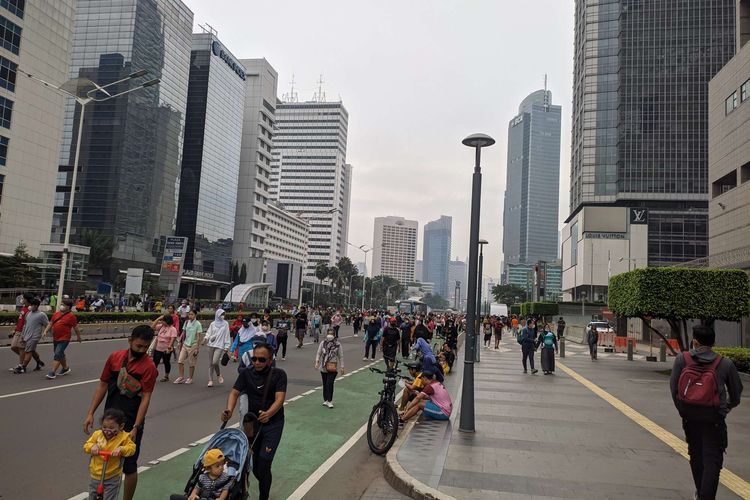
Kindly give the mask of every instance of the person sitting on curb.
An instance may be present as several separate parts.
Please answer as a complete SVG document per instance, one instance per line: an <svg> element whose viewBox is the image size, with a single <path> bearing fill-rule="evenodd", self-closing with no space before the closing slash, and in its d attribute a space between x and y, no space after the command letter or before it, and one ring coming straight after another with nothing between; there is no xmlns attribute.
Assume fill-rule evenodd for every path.
<svg viewBox="0 0 750 500"><path fill-rule="evenodd" d="M413 379L410 383L405 381L405 387L402 396L401 402L399 406L399 410L402 411L406 408L407 404L413 400L417 393L418 393L425 387L425 382L421 375L421 364L417 361L411 361L407 363L408 372Z"/></svg>
<svg viewBox="0 0 750 500"><path fill-rule="evenodd" d="M426 417L436 420L448 420L452 412L452 402L449 393L443 384L434 379L435 373L426 369L421 375L425 382L425 387L418 393L402 415L399 420L399 427L416 415L419 411L423 411Z"/></svg>

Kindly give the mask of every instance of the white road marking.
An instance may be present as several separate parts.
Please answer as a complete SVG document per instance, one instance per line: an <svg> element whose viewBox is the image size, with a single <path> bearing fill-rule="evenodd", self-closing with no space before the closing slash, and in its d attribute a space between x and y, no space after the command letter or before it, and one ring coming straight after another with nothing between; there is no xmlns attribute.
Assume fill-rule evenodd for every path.
<svg viewBox="0 0 750 500"><path fill-rule="evenodd" d="M306 396L311 394L315 392L316 389L312 389L307 391L303 393L302 392L302 396Z"/></svg>
<svg viewBox="0 0 750 500"><path fill-rule="evenodd" d="M15 393L0 395L0 399L8 398L41 392L59 389L80 385L93 383L99 381L99 379L92 379L90 380L84 381L67 384L60 385L56 385L44 388L36 389Z"/></svg>
<svg viewBox="0 0 750 500"><path fill-rule="evenodd" d="M303 396L300 395L298 395L296 396L291 398L286 401L286 403L290 403L299 399Z"/></svg>
<svg viewBox="0 0 750 500"><path fill-rule="evenodd" d="M127 340L128 336L119 337L110 339L83 340L83 344L94 343L105 342L122 341ZM47 342L45 343L38 343L39 347L44 347L46 346L53 347L52 342ZM10 345L6 346L0 346L0 350L3 349L10 349Z"/></svg>
<svg viewBox="0 0 750 500"><path fill-rule="evenodd" d="M157 459L159 462L163 462L169 460L178 456L190 450L188 449L190 448L181 448L172 452Z"/></svg>

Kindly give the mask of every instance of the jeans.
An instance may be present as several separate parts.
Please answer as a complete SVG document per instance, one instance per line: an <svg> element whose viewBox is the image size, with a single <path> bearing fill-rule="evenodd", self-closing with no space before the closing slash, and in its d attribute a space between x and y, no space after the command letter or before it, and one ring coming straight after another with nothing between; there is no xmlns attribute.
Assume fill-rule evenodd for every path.
<svg viewBox="0 0 750 500"><path fill-rule="evenodd" d="M592 360L597 359L597 344L595 343L590 343L589 345L590 355Z"/></svg>
<svg viewBox="0 0 750 500"><path fill-rule="evenodd" d="M281 348L282 354L282 358L286 356L288 338L288 334L283 334L285 335L277 335L277 345L276 354L278 354L278 352Z"/></svg>
<svg viewBox="0 0 750 500"><path fill-rule="evenodd" d="M61 362L65 360L65 351L69 344L69 341L53 341L53 345L54 351L53 360Z"/></svg>
<svg viewBox="0 0 750 500"><path fill-rule="evenodd" d="M281 439L284 425L284 420L282 419L277 421L264 424L259 428L253 449L253 473L259 483L259 500L268 500L272 481L272 477L271 468L273 459Z"/></svg>
<svg viewBox="0 0 750 500"><path fill-rule="evenodd" d="M337 326L333 326L333 329L335 338L338 338L339 334L340 325L335 325Z"/></svg>
<svg viewBox="0 0 750 500"><path fill-rule="evenodd" d="M522 362L524 371L527 371L527 358L530 365L531 370L535 370L534 363L534 357L535 349L533 345L522 345Z"/></svg>
<svg viewBox="0 0 750 500"><path fill-rule="evenodd" d="M701 500L715 500L721 470L723 465L723 455L728 443L726 422L722 419L719 423L705 423L683 420L683 427L688 445L688 451L690 458L690 466L696 490Z"/></svg>
<svg viewBox="0 0 750 500"><path fill-rule="evenodd" d="M163 361L165 369L165 375L168 376L171 370L171 357L172 353L165 351L163 352L155 350L153 352L153 359L154 365L158 368L160 361Z"/></svg>
<svg viewBox="0 0 750 500"><path fill-rule="evenodd" d="M376 350L378 345L378 340L369 340L366 342L365 349L365 357L370 357L374 358L376 354ZM369 350L370 352L370 347L372 347L372 355L368 356Z"/></svg>
<svg viewBox="0 0 750 500"><path fill-rule="evenodd" d="M326 401L332 402L333 398L334 384L337 373L335 372L331 373L327 372L321 372L322 379L323 385L323 400Z"/></svg>
<svg viewBox="0 0 750 500"><path fill-rule="evenodd" d="M220 376L220 362L222 358L224 351L221 347L208 347L209 359L209 380L213 382L214 373L218 376Z"/></svg>

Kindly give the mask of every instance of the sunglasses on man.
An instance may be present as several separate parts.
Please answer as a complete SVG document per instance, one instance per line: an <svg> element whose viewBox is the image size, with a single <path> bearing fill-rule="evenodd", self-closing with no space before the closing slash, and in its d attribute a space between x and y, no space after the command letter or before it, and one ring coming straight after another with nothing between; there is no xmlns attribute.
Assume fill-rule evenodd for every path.
<svg viewBox="0 0 750 500"><path fill-rule="evenodd" d="M264 363L268 361L268 358L264 357L261 357L253 356L250 358L252 362L255 362Z"/></svg>

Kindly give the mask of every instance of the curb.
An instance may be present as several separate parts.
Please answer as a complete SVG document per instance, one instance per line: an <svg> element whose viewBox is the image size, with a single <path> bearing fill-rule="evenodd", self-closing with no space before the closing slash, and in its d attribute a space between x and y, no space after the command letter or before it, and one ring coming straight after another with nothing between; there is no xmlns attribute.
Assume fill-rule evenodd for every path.
<svg viewBox="0 0 750 500"><path fill-rule="evenodd" d="M395 489L401 493L417 500L456 500L455 498L437 490L423 483L412 476L401 466L397 459L398 453L401 447L408 437L416 422L412 421L407 424L389 452L387 453L384 465L384 476L387 482Z"/></svg>

